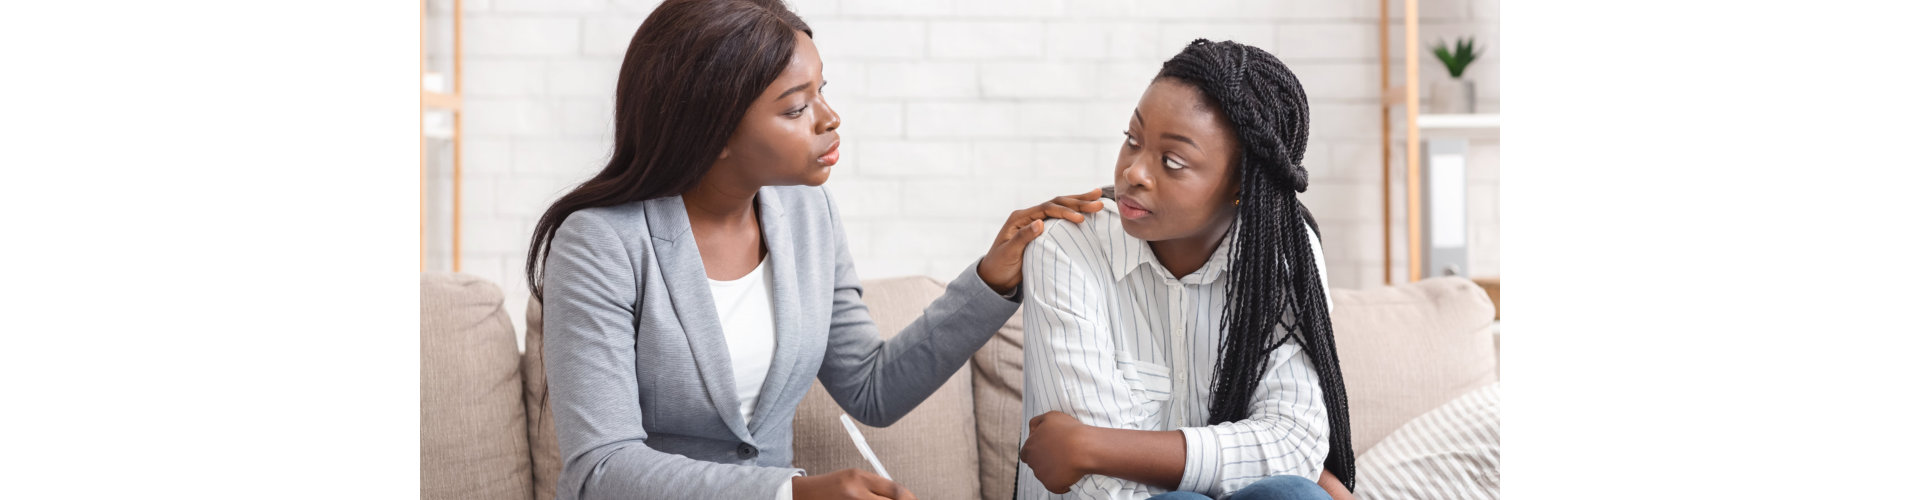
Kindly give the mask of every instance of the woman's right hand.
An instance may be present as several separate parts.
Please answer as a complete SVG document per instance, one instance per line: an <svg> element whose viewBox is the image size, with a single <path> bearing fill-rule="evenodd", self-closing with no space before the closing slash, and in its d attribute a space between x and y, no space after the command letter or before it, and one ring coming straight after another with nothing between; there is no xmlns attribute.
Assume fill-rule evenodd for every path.
<svg viewBox="0 0 1920 500"><path fill-rule="evenodd" d="M880 499L903 500L917 500L915 496L905 488L894 482L867 471L856 469L843 469L824 475L794 477L792 481L793 499L798 500L841 500L850 499L867 500Z"/></svg>
<svg viewBox="0 0 1920 500"><path fill-rule="evenodd" d="M1099 212L1103 206L1099 200L1102 193L1097 189L1083 194L1060 196L1030 208L1012 212L987 252L978 265L976 271L982 281L997 293L1007 295L1021 284L1024 251L1027 245L1044 231L1044 219L1057 218L1077 223L1084 222L1085 216L1080 214Z"/></svg>

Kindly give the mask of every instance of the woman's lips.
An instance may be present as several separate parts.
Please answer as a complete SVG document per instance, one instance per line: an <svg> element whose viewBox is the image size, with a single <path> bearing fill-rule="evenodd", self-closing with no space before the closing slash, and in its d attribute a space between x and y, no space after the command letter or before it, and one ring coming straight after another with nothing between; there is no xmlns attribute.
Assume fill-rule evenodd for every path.
<svg viewBox="0 0 1920 500"><path fill-rule="evenodd" d="M1131 220L1136 220L1151 215L1151 211L1146 209L1130 198L1122 196L1118 200L1119 210L1124 219Z"/></svg>
<svg viewBox="0 0 1920 500"><path fill-rule="evenodd" d="M831 145L826 153L818 157L817 161L823 165L829 167L835 165L840 158L840 153L839 149L840 143L837 141Z"/></svg>

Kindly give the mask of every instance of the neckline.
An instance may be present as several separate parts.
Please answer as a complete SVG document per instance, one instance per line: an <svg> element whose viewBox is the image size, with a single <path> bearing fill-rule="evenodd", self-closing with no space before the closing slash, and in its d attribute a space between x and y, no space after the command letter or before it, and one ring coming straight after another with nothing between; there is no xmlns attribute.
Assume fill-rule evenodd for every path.
<svg viewBox="0 0 1920 500"><path fill-rule="evenodd" d="M769 260L767 256L763 256L760 261L752 271L741 277L733 280L717 280L707 277L709 284L715 286L727 286L744 284L756 279L761 275Z"/></svg>

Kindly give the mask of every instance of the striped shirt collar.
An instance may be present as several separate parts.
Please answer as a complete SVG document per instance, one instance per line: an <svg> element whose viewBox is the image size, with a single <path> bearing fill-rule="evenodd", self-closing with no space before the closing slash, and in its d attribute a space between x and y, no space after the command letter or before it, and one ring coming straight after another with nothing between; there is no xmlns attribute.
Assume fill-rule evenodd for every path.
<svg viewBox="0 0 1920 500"><path fill-rule="evenodd" d="M1159 262L1147 241L1132 236L1123 231L1113 231L1114 236L1121 240L1118 246L1126 250L1115 254L1109 261L1113 267L1113 279L1118 282L1134 271L1141 268L1149 268L1165 281L1171 282L1176 281L1189 285L1202 285L1211 284L1230 268L1230 251L1239 231L1236 225L1220 243L1207 261L1201 268L1178 280Z"/></svg>

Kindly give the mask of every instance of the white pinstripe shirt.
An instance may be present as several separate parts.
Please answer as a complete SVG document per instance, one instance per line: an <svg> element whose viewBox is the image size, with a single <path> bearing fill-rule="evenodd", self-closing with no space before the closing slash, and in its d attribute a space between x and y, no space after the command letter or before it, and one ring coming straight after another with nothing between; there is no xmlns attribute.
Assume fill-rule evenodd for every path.
<svg viewBox="0 0 1920 500"><path fill-rule="evenodd" d="M1247 420L1207 426L1216 356L1222 337L1220 321L1225 305L1226 272L1233 236L1229 236L1200 269L1176 280L1158 261L1145 241L1126 235L1113 201L1101 212L1090 215L1085 223L1050 221L1046 232L1028 247L1023 268L1026 291L1023 414L1028 419L1049 411L1062 411L1091 426L1142 430L1180 430L1186 437L1185 469L1178 489L1221 497L1267 476L1285 474L1318 479L1329 450L1327 414L1314 367L1298 345L1291 341L1275 350L1255 392ZM1102 475L1086 475L1067 495L1052 495L1023 463L1019 467L1018 499L1142 499L1166 490ZM1324 261L1317 238L1310 237L1322 283L1326 283Z"/></svg>

